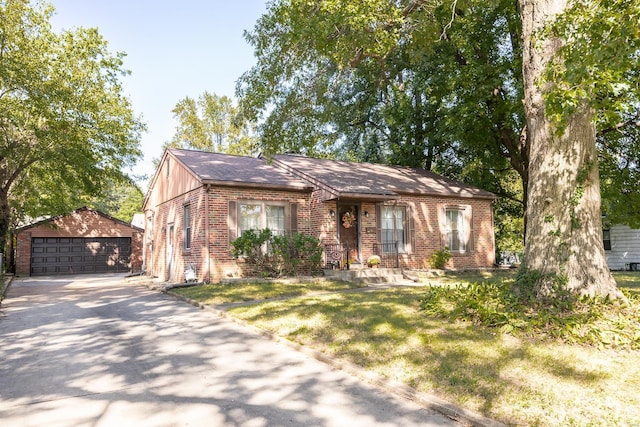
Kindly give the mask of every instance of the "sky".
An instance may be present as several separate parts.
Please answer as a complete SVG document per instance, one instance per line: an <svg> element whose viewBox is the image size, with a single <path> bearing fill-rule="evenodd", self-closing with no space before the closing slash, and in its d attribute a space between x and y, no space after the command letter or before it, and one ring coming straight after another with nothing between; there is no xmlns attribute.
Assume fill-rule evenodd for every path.
<svg viewBox="0 0 640 427"><path fill-rule="evenodd" d="M178 101L188 96L194 98L205 92L234 97L236 80L255 63L252 49L243 37L244 31L253 29L256 21L266 10L266 0L48 0L57 10L51 21L55 30L96 27L107 41L111 52L125 52L124 67L132 73L122 79L125 94L131 100L134 111L147 124L147 132L142 135L141 146L144 156L131 173L135 175L154 175L153 160L161 157L163 143L172 139L177 123L173 118L172 110Z"/></svg>

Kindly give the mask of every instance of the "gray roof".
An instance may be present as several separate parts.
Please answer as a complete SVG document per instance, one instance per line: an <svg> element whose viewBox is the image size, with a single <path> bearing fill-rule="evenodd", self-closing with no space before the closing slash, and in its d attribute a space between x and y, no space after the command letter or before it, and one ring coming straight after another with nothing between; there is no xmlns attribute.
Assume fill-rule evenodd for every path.
<svg viewBox="0 0 640 427"><path fill-rule="evenodd" d="M303 156L281 155L275 155L273 164L279 164L296 174L306 175L308 179L327 186L327 190L335 194L339 197L351 197L381 196L381 198L402 194L418 194L463 197L487 198L496 199L493 193L447 178L423 169L368 163L359 163L333 160L308 158Z"/></svg>
<svg viewBox="0 0 640 427"><path fill-rule="evenodd" d="M263 159L250 157L180 149L168 149L169 153L179 160L190 170L204 182L225 185L246 185L262 187L302 190L312 190L312 185L297 178L285 170L266 163Z"/></svg>
<svg viewBox="0 0 640 427"><path fill-rule="evenodd" d="M494 194L423 169L368 163L361 163L312 158L296 155L275 155L269 161L262 157L257 158L199 151L179 149L171 149L167 151L181 162L203 182L221 185L250 186L269 188L309 191L315 187L325 191L323 199L342 198L356 198L374 200L394 199L401 194L422 194L426 195L471 198L497 198Z"/></svg>

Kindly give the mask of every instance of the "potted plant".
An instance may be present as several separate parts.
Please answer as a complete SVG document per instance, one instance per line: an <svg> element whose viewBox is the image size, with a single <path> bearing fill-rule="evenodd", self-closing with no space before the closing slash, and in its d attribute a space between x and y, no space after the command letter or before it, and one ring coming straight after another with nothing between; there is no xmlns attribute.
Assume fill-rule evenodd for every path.
<svg viewBox="0 0 640 427"><path fill-rule="evenodd" d="M367 262L370 267L373 268L377 268L380 263L381 263L381 259L380 256L376 255L373 255L369 257Z"/></svg>

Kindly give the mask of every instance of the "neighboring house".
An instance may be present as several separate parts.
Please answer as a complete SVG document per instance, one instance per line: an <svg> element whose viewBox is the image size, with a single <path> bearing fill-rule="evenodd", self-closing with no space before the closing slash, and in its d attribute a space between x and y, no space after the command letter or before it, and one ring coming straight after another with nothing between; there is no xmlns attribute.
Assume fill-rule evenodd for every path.
<svg viewBox="0 0 640 427"><path fill-rule="evenodd" d="M223 277L242 275L242 264L232 257L230 243L246 230L268 228L277 233L301 232L319 238L325 247L326 262L344 267L348 257L350 265L365 264L370 255L377 253L391 266L406 268L428 268L428 259L435 251L447 246L453 254L450 268L481 268L494 266L495 254L492 205L496 195L424 170L375 164L314 159L296 155L276 155L271 160L178 149L169 149L164 153L144 201L146 261L146 273L168 281L183 281L185 268L195 269L199 280L215 281Z"/></svg>
<svg viewBox="0 0 640 427"><path fill-rule="evenodd" d="M608 267L612 270L640 270L640 230L636 229L632 229L626 225L612 225L603 230L603 240Z"/></svg>
<svg viewBox="0 0 640 427"><path fill-rule="evenodd" d="M69 214L54 217L19 228L16 232L16 275L48 275L140 271L142 264L142 250L143 230L100 212L83 206Z"/></svg>

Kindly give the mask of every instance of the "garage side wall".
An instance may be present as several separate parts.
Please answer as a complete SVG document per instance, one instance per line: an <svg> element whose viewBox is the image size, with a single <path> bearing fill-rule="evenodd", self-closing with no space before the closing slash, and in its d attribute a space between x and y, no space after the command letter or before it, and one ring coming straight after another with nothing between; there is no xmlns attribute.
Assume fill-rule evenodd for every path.
<svg viewBox="0 0 640 427"><path fill-rule="evenodd" d="M66 216L58 217L52 220L28 227L19 232L16 237L16 275L30 276L31 244L33 238L48 237L126 237L131 238L132 249L131 260L131 268L135 271L140 271L142 266L142 230L132 227L89 209L80 209Z"/></svg>

